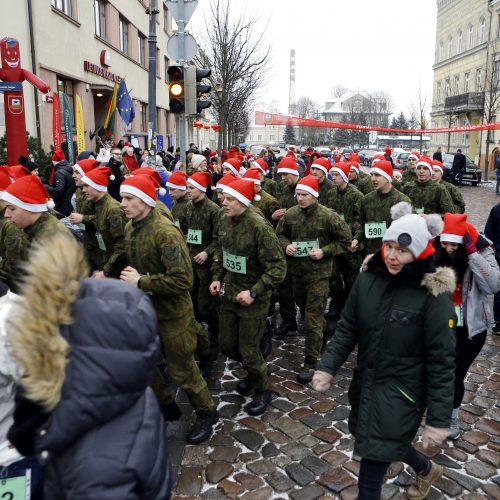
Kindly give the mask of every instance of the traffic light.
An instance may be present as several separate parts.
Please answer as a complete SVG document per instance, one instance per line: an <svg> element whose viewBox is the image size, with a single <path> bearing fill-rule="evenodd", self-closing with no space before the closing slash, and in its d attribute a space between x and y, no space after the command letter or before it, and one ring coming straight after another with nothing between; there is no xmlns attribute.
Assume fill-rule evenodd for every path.
<svg viewBox="0 0 500 500"><path fill-rule="evenodd" d="M186 109L186 113L191 115L198 114L204 109L209 108L212 104L210 100L200 99L211 91L211 85L203 84L201 82L204 78L208 78L211 73L211 69L203 69L192 66L185 67L185 80L186 90L185 95Z"/></svg>
<svg viewBox="0 0 500 500"><path fill-rule="evenodd" d="M184 69L182 66L170 66L167 71L169 78L169 83L168 87L169 93L169 105L171 113L182 113L185 109L185 92Z"/></svg>

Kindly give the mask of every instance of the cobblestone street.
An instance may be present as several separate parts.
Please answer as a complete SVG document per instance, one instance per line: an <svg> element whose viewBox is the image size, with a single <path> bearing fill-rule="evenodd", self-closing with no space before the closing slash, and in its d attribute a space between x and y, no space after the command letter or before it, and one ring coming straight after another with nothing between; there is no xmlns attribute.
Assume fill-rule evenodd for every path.
<svg viewBox="0 0 500 500"><path fill-rule="evenodd" d="M302 362L303 337L295 337L286 341L274 340L274 349L268 360L272 374L270 378L273 401L263 416L255 418L249 416L242 410L246 400L234 390L239 379L245 375L238 364L219 357L210 380L210 387L218 402L220 420L209 443L197 446L186 446L183 440L190 418L190 408L183 396L179 396L185 419L169 426L169 450L172 458L176 480L173 499L210 499L239 498L249 500L288 498L299 500L340 498L353 499L357 497L356 477L359 471L359 461L352 455L353 439L347 428L348 404L347 392L355 362L354 354L336 376L331 390L323 395L295 382L296 371ZM454 442L449 441L443 447L424 450L418 442L416 447L444 467L444 474L428 498L499 499L500 494L500 336L489 335L485 346L471 368L466 381L466 392L460 414L462 436ZM477 187L462 187L470 220L482 232L491 207L497 202L493 183L485 183ZM383 489L383 498L405 498L404 490L410 483L410 472L400 463L393 463L387 474L387 481Z"/></svg>

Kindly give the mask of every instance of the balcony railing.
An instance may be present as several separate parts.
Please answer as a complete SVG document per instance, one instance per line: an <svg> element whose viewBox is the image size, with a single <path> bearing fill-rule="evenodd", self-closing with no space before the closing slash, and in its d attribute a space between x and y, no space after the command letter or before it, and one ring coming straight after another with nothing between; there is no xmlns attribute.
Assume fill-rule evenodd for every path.
<svg viewBox="0 0 500 500"><path fill-rule="evenodd" d="M484 95L481 91L476 93L467 93L446 97L445 100L444 109L447 111L460 111L464 112L479 111L483 111L484 107Z"/></svg>

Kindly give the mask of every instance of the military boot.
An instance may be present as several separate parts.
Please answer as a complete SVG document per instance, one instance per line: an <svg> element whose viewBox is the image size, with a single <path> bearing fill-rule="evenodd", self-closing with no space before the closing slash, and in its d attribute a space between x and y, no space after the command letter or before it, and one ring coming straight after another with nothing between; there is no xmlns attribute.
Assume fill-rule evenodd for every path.
<svg viewBox="0 0 500 500"><path fill-rule="evenodd" d="M295 318L284 318L282 322L277 331L277 336L280 337L290 336L296 334L297 330L297 323Z"/></svg>
<svg viewBox="0 0 500 500"><path fill-rule="evenodd" d="M253 387L252 382L251 382L249 377L248 376L239 381L235 389L240 395L245 396L249 394L252 391Z"/></svg>
<svg viewBox="0 0 500 500"><path fill-rule="evenodd" d="M206 440L210 437L212 433L212 429L213 425L217 422L219 416L218 411L215 409L211 411L196 411L196 420L186 438L186 441L190 444L198 444Z"/></svg>
<svg viewBox="0 0 500 500"><path fill-rule="evenodd" d="M299 383L304 384L311 382L315 370L316 360L306 359L304 363L296 377L296 379Z"/></svg>
<svg viewBox="0 0 500 500"><path fill-rule="evenodd" d="M249 415L256 416L263 414L268 406L272 399L271 393L268 389L263 391L255 391L254 397L250 403L245 406L245 410Z"/></svg>

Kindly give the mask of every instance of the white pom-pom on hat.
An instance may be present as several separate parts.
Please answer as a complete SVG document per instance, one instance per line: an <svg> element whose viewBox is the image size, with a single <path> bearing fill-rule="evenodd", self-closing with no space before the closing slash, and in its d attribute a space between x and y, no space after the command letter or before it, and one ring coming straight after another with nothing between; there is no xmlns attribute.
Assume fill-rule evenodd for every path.
<svg viewBox="0 0 500 500"><path fill-rule="evenodd" d="M444 225L442 218L437 214L429 214L423 216L426 221L427 227L431 235L434 237L438 236L442 232Z"/></svg>
<svg viewBox="0 0 500 500"><path fill-rule="evenodd" d="M166 194L166 190L162 187L157 190L159 196L165 196Z"/></svg>
<svg viewBox="0 0 500 500"><path fill-rule="evenodd" d="M392 220L396 220L404 216L412 213L412 205L407 202L399 202L391 207L390 211Z"/></svg>
<svg viewBox="0 0 500 500"><path fill-rule="evenodd" d="M48 209L53 209L55 208L55 204L53 200L52 199L48 199L47 201L47 205Z"/></svg>
<svg viewBox="0 0 500 500"><path fill-rule="evenodd" d="M109 176L109 179L113 181L114 179L115 181L115 177L113 174Z"/></svg>
<svg viewBox="0 0 500 500"><path fill-rule="evenodd" d="M257 194L254 196L254 200L258 202L259 201L261 200L261 196Z"/></svg>

